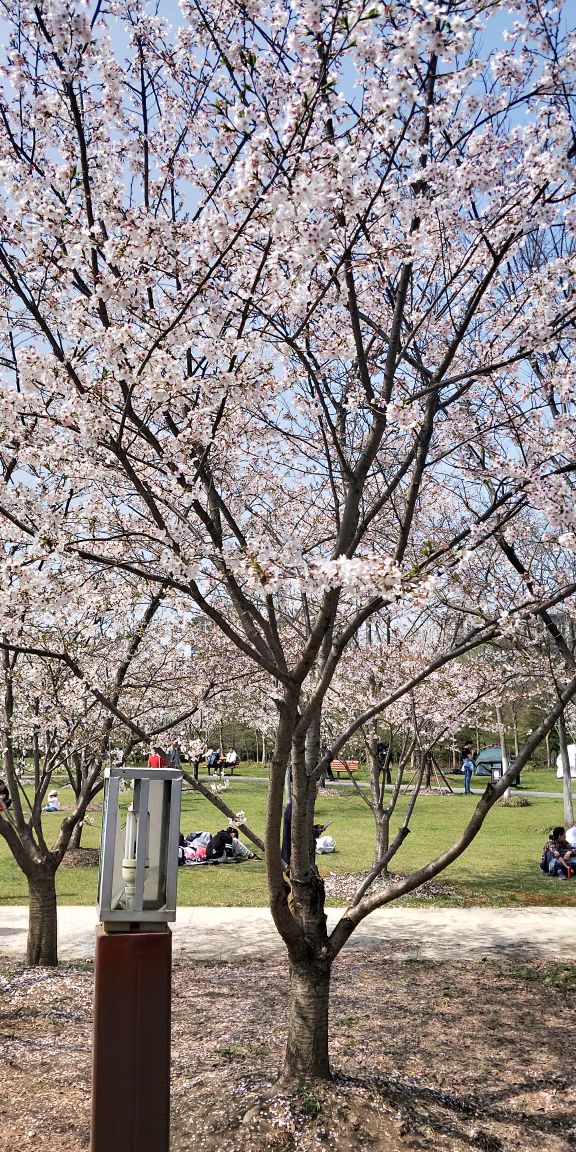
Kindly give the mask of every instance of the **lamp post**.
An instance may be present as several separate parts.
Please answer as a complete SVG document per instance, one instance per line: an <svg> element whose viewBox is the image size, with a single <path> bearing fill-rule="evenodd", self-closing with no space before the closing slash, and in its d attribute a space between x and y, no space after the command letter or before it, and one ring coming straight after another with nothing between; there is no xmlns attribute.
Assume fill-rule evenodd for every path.
<svg viewBox="0 0 576 1152"><path fill-rule="evenodd" d="M106 769L98 896L98 924L96 936L91 1152L169 1152L171 981L172 934L167 924L176 919L176 896L182 774L177 770L112 766ZM133 782L133 796L123 824L119 790L123 782Z"/></svg>

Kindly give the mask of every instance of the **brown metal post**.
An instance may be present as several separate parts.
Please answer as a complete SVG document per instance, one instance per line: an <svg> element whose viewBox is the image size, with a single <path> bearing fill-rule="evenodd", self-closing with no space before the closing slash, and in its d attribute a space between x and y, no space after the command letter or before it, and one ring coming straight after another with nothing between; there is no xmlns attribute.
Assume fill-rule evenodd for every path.
<svg viewBox="0 0 576 1152"><path fill-rule="evenodd" d="M172 932L168 929L150 932L134 931L106 933L100 924L96 931L91 1152L169 1152L171 993Z"/></svg>

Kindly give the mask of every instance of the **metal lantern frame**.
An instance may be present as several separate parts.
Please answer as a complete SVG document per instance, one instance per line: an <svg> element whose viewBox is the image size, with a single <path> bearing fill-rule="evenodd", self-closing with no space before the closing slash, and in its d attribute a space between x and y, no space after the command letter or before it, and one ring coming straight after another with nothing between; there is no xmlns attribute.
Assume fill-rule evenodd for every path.
<svg viewBox="0 0 576 1152"><path fill-rule="evenodd" d="M132 928L140 922L149 932L154 924L161 926L176 919L176 902L182 773L177 769L164 768L108 766L104 771L105 784L98 893L98 914L101 923L119 931L124 923ZM164 899L158 906L146 898L146 886L149 863L148 856L151 841L158 850L154 863L158 868L158 880ZM122 824L120 805L121 784L133 783L135 808L129 807L128 826ZM131 888L129 906L122 905L119 875L125 876L129 865ZM133 852L123 848L134 830ZM159 797L158 784L163 786Z"/></svg>

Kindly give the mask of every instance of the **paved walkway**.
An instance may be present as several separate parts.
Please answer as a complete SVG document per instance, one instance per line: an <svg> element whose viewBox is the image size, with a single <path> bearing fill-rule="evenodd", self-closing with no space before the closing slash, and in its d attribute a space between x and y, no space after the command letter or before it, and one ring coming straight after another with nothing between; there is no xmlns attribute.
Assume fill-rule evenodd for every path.
<svg viewBox="0 0 576 1152"><path fill-rule="evenodd" d="M576 961L576 908L445 908L419 908L389 907L373 914L354 932L347 948L383 948L385 952L394 943L402 945L402 955L425 958L452 959L458 962L467 957L477 957L506 953L522 958L557 958ZM283 951L283 945L275 930L268 908L220 908L186 907L179 909L173 930L175 959L193 958L218 962L250 956L268 957ZM93 958L96 917L94 907L60 907L58 911L59 955L61 961ZM0 908L0 954L23 960L25 954L28 917L28 907L5 906ZM336 922L340 910L328 909L329 925Z"/></svg>

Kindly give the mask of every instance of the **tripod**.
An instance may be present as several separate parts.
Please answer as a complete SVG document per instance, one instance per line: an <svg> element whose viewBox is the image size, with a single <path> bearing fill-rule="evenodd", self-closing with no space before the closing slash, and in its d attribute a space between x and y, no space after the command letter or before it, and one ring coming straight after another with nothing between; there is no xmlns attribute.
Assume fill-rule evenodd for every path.
<svg viewBox="0 0 576 1152"><path fill-rule="evenodd" d="M433 754L429 753L426 757L426 762L423 774L423 782L427 788L432 785L430 783L432 775L434 777L435 785L438 789L447 789L450 794L454 794L454 790L449 782L444 776ZM413 773L410 779L404 786L403 790L406 791L413 786L414 781L420 776L420 770L416 769Z"/></svg>

